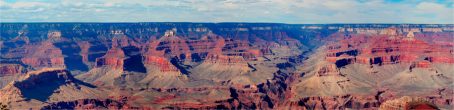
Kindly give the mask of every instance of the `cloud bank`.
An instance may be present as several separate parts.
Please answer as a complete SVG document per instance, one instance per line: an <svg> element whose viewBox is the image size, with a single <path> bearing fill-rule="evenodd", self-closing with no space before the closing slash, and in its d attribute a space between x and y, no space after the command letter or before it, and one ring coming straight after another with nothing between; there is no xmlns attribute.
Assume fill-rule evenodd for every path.
<svg viewBox="0 0 454 110"><path fill-rule="evenodd" d="M454 24L454 5L452 0L347 0L0 0L0 21L3 22L269 22L298 24L327 23L411 23L434 24Z"/></svg>

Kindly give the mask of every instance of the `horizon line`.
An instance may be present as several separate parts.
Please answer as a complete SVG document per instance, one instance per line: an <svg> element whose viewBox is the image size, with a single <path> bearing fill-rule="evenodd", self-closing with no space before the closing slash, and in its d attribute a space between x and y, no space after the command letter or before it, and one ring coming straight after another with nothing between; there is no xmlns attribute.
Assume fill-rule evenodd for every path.
<svg viewBox="0 0 454 110"><path fill-rule="evenodd" d="M445 23L291 23L273 22L172 22L164 21L166 22L160 21L155 21L157 22L152 21L142 22L126 21L116 22L90 22L80 21L76 22L62 21L42 22L43 21L19 22L1 22L0 20L0 24L5 23L107 23L105 24L112 23L192 23L197 24L195 23L206 24L214 24L237 23L256 24L280 24L299 25L314 25L333 24L331 25L340 24L385 24L383 25L401 24L420 25L454 25L454 22L453 24Z"/></svg>

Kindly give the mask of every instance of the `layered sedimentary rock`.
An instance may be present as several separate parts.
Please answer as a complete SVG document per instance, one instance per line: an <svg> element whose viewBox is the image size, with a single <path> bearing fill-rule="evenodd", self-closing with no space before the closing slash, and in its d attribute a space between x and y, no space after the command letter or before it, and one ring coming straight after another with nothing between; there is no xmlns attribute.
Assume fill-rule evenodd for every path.
<svg viewBox="0 0 454 110"><path fill-rule="evenodd" d="M63 69L55 68L40 69L42 70L28 72L25 76L23 76L16 81L12 82L2 89L0 93L1 99L0 97L1 102L11 104L13 109L21 109L41 107L47 104L42 102L55 102L73 100L77 99L96 98L103 98L101 92L97 90L91 85L80 81L72 77L72 75L67 71Z"/></svg>
<svg viewBox="0 0 454 110"><path fill-rule="evenodd" d="M153 56L147 56L145 59L145 64L149 64L155 66L157 66L160 71L163 72L178 72L178 70L174 65L170 63L170 61L163 57Z"/></svg>
<svg viewBox="0 0 454 110"><path fill-rule="evenodd" d="M123 68L124 63L125 55L122 49L116 47L112 47L114 48L109 49L105 55L103 57L99 58L96 59L96 67L100 67L105 66L109 67L113 69L118 69L122 70Z"/></svg>
<svg viewBox="0 0 454 110"><path fill-rule="evenodd" d="M82 60L84 63L88 63L89 62L88 57L89 50L90 46L90 43L86 41L81 41L83 42L77 42L77 43L81 50L80 53L81 57L82 55Z"/></svg>
<svg viewBox="0 0 454 110"><path fill-rule="evenodd" d="M387 101L397 99L403 96L419 96L436 106L445 109L452 109L453 51L452 33L453 25L436 25L362 24L332 24L324 25L310 24L300 25L296 24L254 23L64 23L1 23L0 46L0 68L3 76L0 76L0 88L6 87L0 93L0 101L8 101L6 104L13 109L73 109L77 108L84 109L377 109ZM44 70L34 75L18 74L13 73L30 71L35 69L65 66L69 68ZM76 75L73 79L68 71ZM75 68L78 65L86 69Z"/></svg>
<svg viewBox="0 0 454 110"><path fill-rule="evenodd" d="M408 32L405 36L397 34L395 28L391 28L387 34L383 35L374 36L368 37L364 36L352 35L353 37L343 40L336 44L331 45L328 49L329 53L327 55L326 59L331 62L334 62L340 66L356 62L356 63L367 64L378 64L382 65L398 63L412 63L412 62L425 60L434 63L453 63L454 57L452 46L452 44L443 44L431 43L416 38L413 31Z"/></svg>
<svg viewBox="0 0 454 110"><path fill-rule="evenodd" d="M21 76L26 72L26 70L22 65L16 64L0 64L0 88L2 88L8 84L12 81L16 80L17 79Z"/></svg>
<svg viewBox="0 0 454 110"><path fill-rule="evenodd" d="M11 75L20 74L24 72L24 67L18 64L0 64L0 76L4 76Z"/></svg>
<svg viewBox="0 0 454 110"><path fill-rule="evenodd" d="M151 54L157 56L162 56L168 58L177 57L181 59L190 59L190 52L189 47L186 41L186 40L183 39L177 36L176 36L174 31L167 31L164 36L163 36L156 41L154 41L150 42L148 49L148 53L146 54Z"/></svg>
<svg viewBox="0 0 454 110"><path fill-rule="evenodd" d="M44 42L37 45L26 45L28 46L24 47L25 51L24 56L21 60L24 64L29 65L34 68L49 67L63 67L65 66L64 61L63 54L62 56L62 51L54 46L51 42Z"/></svg>
<svg viewBox="0 0 454 110"><path fill-rule="evenodd" d="M433 110L435 110L439 108L435 106L436 105L422 98L418 97L414 97L404 96L404 97L397 99L387 101L380 105L380 110L392 110L405 109L403 110L416 109Z"/></svg>
<svg viewBox="0 0 454 110"><path fill-rule="evenodd" d="M293 86L299 94L295 94L295 97L322 96L332 97L342 95L353 95L351 96L373 94L378 91L379 95L367 106L374 108L378 108L378 102L408 95L419 96L428 96L438 94L430 91L442 90L452 88L451 81L453 75L448 68L453 65L450 58L454 58L452 52L451 43L434 43L430 40L414 37L425 33L416 33L412 31L403 32L395 31L399 28L389 28L384 30L381 34L371 34L367 35L363 34L333 34L338 41L321 48L312 57L305 61L309 65L315 65L299 68L301 72L305 73L305 77L299 79L301 81ZM449 102L451 95L435 95L441 98L435 100L445 100ZM329 107L329 105L340 105L323 101L326 103L318 106L334 109L341 109ZM429 59L433 56L445 59L436 61ZM450 104L440 103L436 103L435 106L450 106ZM313 80L317 76L319 76L317 80ZM387 98L387 96L393 96L393 98ZM350 107L343 105L351 109L356 107ZM369 108L364 106L358 108ZM431 98L424 98L425 100Z"/></svg>
<svg viewBox="0 0 454 110"><path fill-rule="evenodd" d="M80 100L62 102L52 103L48 105L43 107L43 109L136 109L134 108L130 108L122 103L113 100L105 99L107 100L91 99L78 99Z"/></svg>
<svg viewBox="0 0 454 110"><path fill-rule="evenodd" d="M145 65L149 65L152 67L157 67L158 70L162 72L179 72L179 71L170 61L171 58L186 59L191 59L190 55L189 46L188 46L186 41L182 39L175 35L174 31L167 31L166 34L156 41L154 41L150 42L144 55L144 63Z"/></svg>
<svg viewBox="0 0 454 110"><path fill-rule="evenodd" d="M225 41L223 40L225 39L220 36L216 35L212 33L208 33L208 34L197 40L189 40L188 43L190 47L191 53L192 51L191 57L192 55L192 61L197 62L206 59L207 55L212 52L220 52L219 48L221 48L221 47ZM218 49L216 50L212 50L216 48Z"/></svg>
<svg viewBox="0 0 454 110"><path fill-rule="evenodd" d="M232 40L225 40L221 39L217 41L216 44L213 49L209 52L207 57L205 58L204 62L217 64L226 65L243 65L243 67L246 63L246 61L244 57L243 58L243 53L246 52L244 48L248 48L244 46L245 44L240 43L239 45L234 43ZM231 43L226 44L226 41Z"/></svg>
<svg viewBox="0 0 454 110"><path fill-rule="evenodd" d="M111 43L112 41L112 47L120 47L135 46L139 46L139 44L138 44L133 40L129 37L124 34L125 33L120 30L114 30L116 31L112 31L112 33L111 33L113 37Z"/></svg>

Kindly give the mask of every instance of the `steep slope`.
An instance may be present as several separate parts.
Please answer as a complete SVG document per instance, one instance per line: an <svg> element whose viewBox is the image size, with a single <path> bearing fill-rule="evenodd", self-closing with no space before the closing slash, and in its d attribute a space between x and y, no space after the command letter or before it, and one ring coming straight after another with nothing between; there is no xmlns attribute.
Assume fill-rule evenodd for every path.
<svg viewBox="0 0 454 110"><path fill-rule="evenodd" d="M123 68L125 55L121 48L120 49L116 47L109 49L106 54L102 57L96 59L96 63L95 68L92 69L86 73L77 76L77 78L82 80L96 85L113 86L114 79L120 77L123 73Z"/></svg>
<svg viewBox="0 0 454 110"><path fill-rule="evenodd" d="M42 44L34 45L30 45L26 47L27 53L25 55L21 60L23 63L32 66L33 68L52 67L64 67L64 59L61 50L55 47L51 42L47 41L48 42L43 42Z"/></svg>
<svg viewBox="0 0 454 110"><path fill-rule="evenodd" d="M25 68L21 65L17 64L0 64L0 89L2 88L12 81L13 81L19 78L25 72Z"/></svg>
<svg viewBox="0 0 454 110"><path fill-rule="evenodd" d="M140 79L140 83L146 84L148 88L156 88L179 87L183 87L186 79L187 81L187 77L181 73L186 70L181 70L176 67L176 65L172 64L169 59L173 58L186 59L191 59L190 56L189 46L187 44L184 40L175 35L174 31L167 31L166 34L156 41L151 41L148 46L145 54L144 55L144 63L147 70L147 74L145 78L141 80ZM166 82L168 83L161 83Z"/></svg>
<svg viewBox="0 0 454 110"><path fill-rule="evenodd" d="M377 109L389 100L397 99L398 105L402 96L419 97L442 109L452 109L453 99L454 58L453 41L454 24L446 24L304 24L252 23L169 23L0 23L0 86L6 87L0 91L0 102L5 101L13 109L39 108L44 109ZM64 69L38 70L49 67L67 67ZM37 74L30 75L24 73L37 69ZM66 70L71 71L77 79L73 78ZM89 84L83 83L79 79Z"/></svg>
<svg viewBox="0 0 454 110"><path fill-rule="evenodd" d="M63 69L55 68L46 68L37 71L33 71L29 72L24 76L20 78L16 81L12 82L2 89L0 93L0 101L8 104L15 109L21 109L41 107L49 103L63 101L67 101L80 99L97 98L105 98L101 91L98 90L93 86L87 83L82 82L76 79L67 71Z"/></svg>
<svg viewBox="0 0 454 110"><path fill-rule="evenodd" d="M371 93L371 86L367 83L362 82L361 80L357 80L351 77L351 73L345 72L345 73L339 68L334 64L327 62L323 60L323 55L320 55L320 53L316 53L309 58L306 62L304 67L299 69L305 76L301 78L299 82L294 85L294 88L298 94L297 96L301 97L316 96L334 96L345 95L350 93L361 94L367 94Z"/></svg>
<svg viewBox="0 0 454 110"><path fill-rule="evenodd" d="M450 91L454 86L452 80L454 71L452 68L454 65L451 61L454 56L450 43L446 43L440 44L428 42L414 37L415 36L413 31L402 33L397 32L395 28L386 29L385 34L371 34L367 35L363 34L332 34L340 40L318 49L315 54L311 55L302 67L299 67L298 72L304 73L304 77L299 78L297 83L292 86L296 91L295 97L299 97L300 101L310 97L320 98L320 100L331 97L340 97L347 96L361 97L376 94L374 99L369 102L375 103L404 96L419 96L427 100L438 100L431 103L438 106L448 106L443 100L448 101L452 99L452 94L450 95ZM322 101L322 107L329 107L330 103ZM354 100L345 97L344 100ZM433 59L445 59L443 60L431 60ZM416 35L423 34L418 32ZM349 107L348 102L345 106Z"/></svg>

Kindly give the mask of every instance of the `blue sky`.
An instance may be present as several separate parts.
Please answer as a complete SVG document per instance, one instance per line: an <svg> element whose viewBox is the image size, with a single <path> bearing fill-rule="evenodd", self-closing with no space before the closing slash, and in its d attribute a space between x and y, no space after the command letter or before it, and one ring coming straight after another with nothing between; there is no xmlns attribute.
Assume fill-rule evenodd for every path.
<svg viewBox="0 0 454 110"><path fill-rule="evenodd" d="M269 22L299 24L318 23L414 23L447 24L454 24L454 0L0 0L0 21L3 22Z"/></svg>

